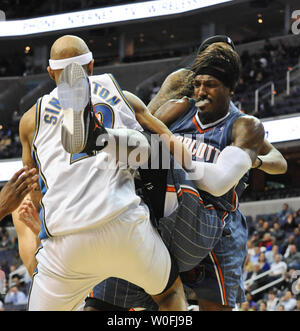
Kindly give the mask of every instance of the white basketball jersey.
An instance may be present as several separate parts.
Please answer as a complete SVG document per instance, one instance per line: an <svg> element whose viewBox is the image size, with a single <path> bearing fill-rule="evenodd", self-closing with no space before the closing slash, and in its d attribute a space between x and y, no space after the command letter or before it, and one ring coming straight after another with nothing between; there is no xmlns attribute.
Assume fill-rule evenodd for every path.
<svg viewBox="0 0 300 331"><path fill-rule="evenodd" d="M40 214L42 222L41 239L54 236L72 233L97 226L113 219L130 208L135 208L140 204L141 200L135 193L134 181L130 169L121 169L116 166L116 161L111 158L107 160L108 153L102 151L93 156L82 153L78 154L68 154L61 145L61 125L63 117L63 111L59 103L57 95L57 87L49 94L44 96L38 100L36 108L36 127L33 142L33 156L39 168L41 190L43 194ZM135 117L134 111L120 89L113 76L109 74L105 74L90 77L92 100L95 110L99 115L105 126L115 128L125 127L142 131L141 127Z"/></svg>

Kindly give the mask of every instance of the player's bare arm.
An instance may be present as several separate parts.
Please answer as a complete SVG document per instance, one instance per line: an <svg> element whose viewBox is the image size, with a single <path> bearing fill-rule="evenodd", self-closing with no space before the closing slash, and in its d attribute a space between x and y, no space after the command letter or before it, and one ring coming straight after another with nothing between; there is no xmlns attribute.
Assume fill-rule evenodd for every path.
<svg viewBox="0 0 300 331"><path fill-rule="evenodd" d="M265 132L262 123L256 118L252 116L245 116L238 118L235 122L233 126L232 133L232 145L240 148L246 152L250 157L252 164L256 161L257 156L259 153L263 145Z"/></svg>
<svg viewBox="0 0 300 331"><path fill-rule="evenodd" d="M19 208L12 213L13 221L15 228L17 232L19 247L19 253L22 260L30 275L32 275L36 267L35 253L37 249L39 244L39 240L37 236L20 218L19 209L22 208L22 204ZM25 113L21 119L19 127L20 138L22 145L22 160L24 165L31 169L35 169L36 166L32 158L31 150L31 146L34 133L35 125L35 105L30 110ZM41 193L38 187L27 197L32 200L32 202L37 210L39 210L39 202L41 198Z"/></svg>
<svg viewBox="0 0 300 331"><path fill-rule="evenodd" d="M141 126L145 129L151 132L159 135L164 143L169 148L172 155L174 155L175 159L181 164L183 168L188 169L190 168L192 158L191 154L187 149L172 133L164 123L150 113L150 112L143 102L137 97L131 93L126 91L124 93L131 104L134 108L136 113L136 117Z"/></svg>
<svg viewBox="0 0 300 331"><path fill-rule="evenodd" d="M19 129L20 139L22 146L22 163L30 169L37 168L35 163L32 157L32 144L35 128L35 105L27 111L22 117L20 121ZM42 195L38 187L30 193L31 199L38 211L40 207L39 203L41 199Z"/></svg>
<svg viewBox="0 0 300 331"><path fill-rule="evenodd" d="M2 189L0 193L0 221L6 216L14 211L20 204L24 198L31 190L35 189L38 185L38 179L37 172L34 168L28 171L28 167L24 167L16 172L12 177L5 185Z"/></svg>
<svg viewBox="0 0 300 331"><path fill-rule="evenodd" d="M182 97L182 96L187 94L183 91L189 88L185 85L185 81L190 71L186 69L180 69L176 71L169 74L163 83L159 91L155 97L151 100L147 107L148 107L149 111L153 114L166 102L171 99L178 99Z"/></svg>
<svg viewBox="0 0 300 331"><path fill-rule="evenodd" d="M198 188L207 192L215 196L221 196L229 191L233 187L236 185L246 172L250 169L260 150L264 140L264 130L263 126L259 120L251 116L245 116L237 119L233 125L232 136L232 144L223 149L218 158L216 163L209 163L193 161L192 164L193 166L189 172L190 177Z"/></svg>
<svg viewBox="0 0 300 331"><path fill-rule="evenodd" d="M259 153L258 157L255 161L253 165L253 168L258 168L263 171L269 174L275 175L282 174L286 173L287 169L287 162L284 158L282 154L269 142L265 139L262 147Z"/></svg>
<svg viewBox="0 0 300 331"><path fill-rule="evenodd" d="M189 109L190 105L189 99L186 97L181 98L183 99L174 99L170 100L164 104L155 112L154 116L168 126L169 126L181 116Z"/></svg>

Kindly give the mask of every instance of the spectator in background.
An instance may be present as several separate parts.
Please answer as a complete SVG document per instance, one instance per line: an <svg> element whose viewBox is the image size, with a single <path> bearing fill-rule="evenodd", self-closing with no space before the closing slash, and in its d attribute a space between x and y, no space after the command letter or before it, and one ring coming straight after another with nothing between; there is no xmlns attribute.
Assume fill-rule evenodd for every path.
<svg viewBox="0 0 300 331"><path fill-rule="evenodd" d="M6 275L4 271L2 269L0 265L0 296L6 293Z"/></svg>
<svg viewBox="0 0 300 331"><path fill-rule="evenodd" d="M250 240L252 244L254 247L259 245L260 240L258 231L254 231Z"/></svg>
<svg viewBox="0 0 300 331"><path fill-rule="evenodd" d="M271 250L273 245L274 238L272 238L270 233L268 232L266 232L263 236L259 244L259 247L263 247L267 250Z"/></svg>
<svg viewBox="0 0 300 331"><path fill-rule="evenodd" d="M240 311L252 311L254 310L250 308L249 303L248 301L241 303Z"/></svg>
<svg viewBox="0 0 300 331"><path fill-rule="evenodd" d="M1 262L1 269L5 272L6 278L7 280L8 278L8 274L9 276L10 271L8 263L6 259L3 259Z"/></svg>
<svg viewBox="0 0 300 331"><path fill-rule="evenodd" d="M285 311L285 308L283 304L281 304L278 306L278 310L276 311Z"/></svg>
<svg viewBox="0 0 300 331"><path fill-rule="evenodd" d="M275 255L278 254L279 254L279 246L275 244L274 244L271 251L267 251L266 250L265 255L270 265L275 261Z"/></svg>
<svg viewBox="0 0 300 331"><path fill-rule="evenodd" d="M294 237L293 235L289 235L284 241L282 245L282 255L288 254L289 248L289 246L294 244Z"/></svg>
<svg viewBox="0 0 300 331"><path fill-rule="evenodd" d="M254 301L252 296L250 292L246 292L246 299L249 304L250 309L251 308L255 306L256 306L256 302Z"/></svg>
<svg viewBox="0 0 300 331"><path fill-rule="evenodd" d="M8 238L9 234L6 228L4 227L2 228L0 228L0 238L2 238L2 236L7 236Z"/></svg>
<svg viewBox="0 0 300 331"><path fill-rule="evenodd" d="M270 269L270 265L266 258L265 253L263 252L261 252L259 256L259 262L258 262L260 266L260 269L264 272Z"/></svg>
<svg viewBox="0 0 300 331"><path fill-rule="evenodd" d="M298 251L300 251L300 228L298 225L298 227L294 229L294 243Z"/></svg>
<svg viewBox="0 0 300 331"><path fill-rule="evenodd" d="M258 263L259 259L260 251L260 247L256 246L253 248L253 252L250 256L250 262L253 263L251 264Z"/></svg>
<svg viewBox="0 0 300 331"><path fill-rule="evenodd" d="M293 269L288 270L290 271L285 272L284 279L277 287L280 291L278 297L281 297L285 294L287 290L292 291L295 280L295 270Z"/></svg>
<svg viewBox="0 0 300 331"><path fill-rule="evenodd" d="M22 277L18 274L16 274L12 276L11 281L14 284L18 287L19 291L23 292L25 295L27 291L27 287L26 285L22 279Z"/></svg>
<svg viewBox="0 0 300 331"><path fill-rule="evenodd" d="M262 300L259 304L259 310L257 311L267 311L267 304L265 300Z"/></svg>
<svg viewBox="0 0 300 331"><path fill-rule="evenodd" d="M245 280L249 280L249 282L246 287L246 290L250 292L264 285L265 285L266 279L265 277L262 277L258 279L255 278L264 272L263 271L261 268L259 263L258 262L253 264L253 271L248 274L248 278Z"/></svg>
<svg viewBox="0 0 300 331"><path fill-rule="evenodd" d="M0 251L7 250L9 247L9 237L7 235L3 235L1 239L0 246Z"/></svg>
<svg viewBox="0 0 300 331"><path fill-rule="evenodd" d="M271 265L270 271L271 269L271 271L269 275L273 278L273 280L277 279L284 275L287 270L287 264L283 261L282 260L282 256L279 254L277 254L276 253L274 262Z"/></svg>
<svg viewBox="0 0 300 331"><path fill-rule="evenodd" d="M292 213L291 209L290 209L288 204L286 203L285 202L282 206L282 207L281 211L277 214L278 221L280 225L284 224L288 215Z"/></svg>
<svg viewBox="0 0 300 331"><path fill-rule="evenodd" d="M260 230L258 230L260 238L264 238L263 237L267 232L268 234L270 230L270 226L268 221L265 220L264 219Z"/></svg>
<svg viewBox="0 0 300 331"><path fill-rule="evenodd" d="M289 248L286 253L289 253L284 256L286 258L284 259L287 265L288 270L291 269L300 270L300 252L299 252L294 244L293 244L289 246Z"/></svg>
<svg viewBox="0 0 300 331"><path fill-rule="evenodd" d="M300 298L296 300L296 305L295 309L292 310L295 311L300 311Z"/></svg>
<svg viewBox="0 0 300 331"><path fill-rule="evenodd" d="M14 283L13 282L5 297L4 302L6 304L11 304L17 308L17 306L27 305L27 296L23 292L19 290L17 285Z"/></svg>
<svg viewBox="0 0 300 331"><path fill-rule="evenodd" d="M290 214L287 215L285 222L282 226L282 229L287 233L292 233L297 226L294 216L291 212Z"/></svg>
<svg viewBox="0 0 300 331"><path fill-rule="evenodd" d="M292 292L288 290L289 291L286 291L285 295L279 299L279 303L284 306L284 310L287 311L291 311L295 309L297 305L297 302L295 298L292 294Z"/></svg>
<svg viewBox="0 0 300 331"><path fill-rule="evenodd" d="M273 225L273 226L270 230L272 237L274 237L276 245L277 245L281 246L285 238L285 231L283 230L278 222L274 222Z"/></svg>
<svg viewBox="0 0 300 331"><path fill-rule="evenodd" d="M15 236L11 236L9 241L8 248L10 250L16 250L17 252L18 248L18 241L16 237Z"/></svg>
<svg viewBox="0 0 300 331"><path fill-rule="evenodd" d="M268 294L267 307L267 311L276 311L278 306L279 300L276 296L276 293L274 289L271 289Z"/></svg>
<svg viewBox="0 0 300 331"><path fill-rule="evenodd" d="M258 232L259 236L260 238L261 236L264 231L263 225L265 221L264 218L258 218L256 225L256 231Z"/></svg>

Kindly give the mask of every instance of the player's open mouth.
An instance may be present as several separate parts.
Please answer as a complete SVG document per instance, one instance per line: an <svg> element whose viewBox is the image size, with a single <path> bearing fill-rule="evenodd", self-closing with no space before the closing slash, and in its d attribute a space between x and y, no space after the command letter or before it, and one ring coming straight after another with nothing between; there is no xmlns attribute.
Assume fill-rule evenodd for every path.
<svg viewBox="0 0 300 331"><path fill-rule="evenodd" d="M205 107L205 106L211 102L209 99L200 99L202 100L198 100L195 104L195 106L201 109Z"/></svg>

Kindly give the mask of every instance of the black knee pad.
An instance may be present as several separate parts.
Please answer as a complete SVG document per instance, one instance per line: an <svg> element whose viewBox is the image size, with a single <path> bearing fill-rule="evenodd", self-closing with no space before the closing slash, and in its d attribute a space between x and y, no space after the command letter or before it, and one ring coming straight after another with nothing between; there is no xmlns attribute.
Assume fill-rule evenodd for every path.
<svg viewBox="0 0 300 331"><path fill-rule="evenodd" d="M85 304L84 308L89 307L91 307L100 311L128 311L128 309L126 308L121 307L108 303L96 298L91 297L87 297L85 300Z"/></svg>

